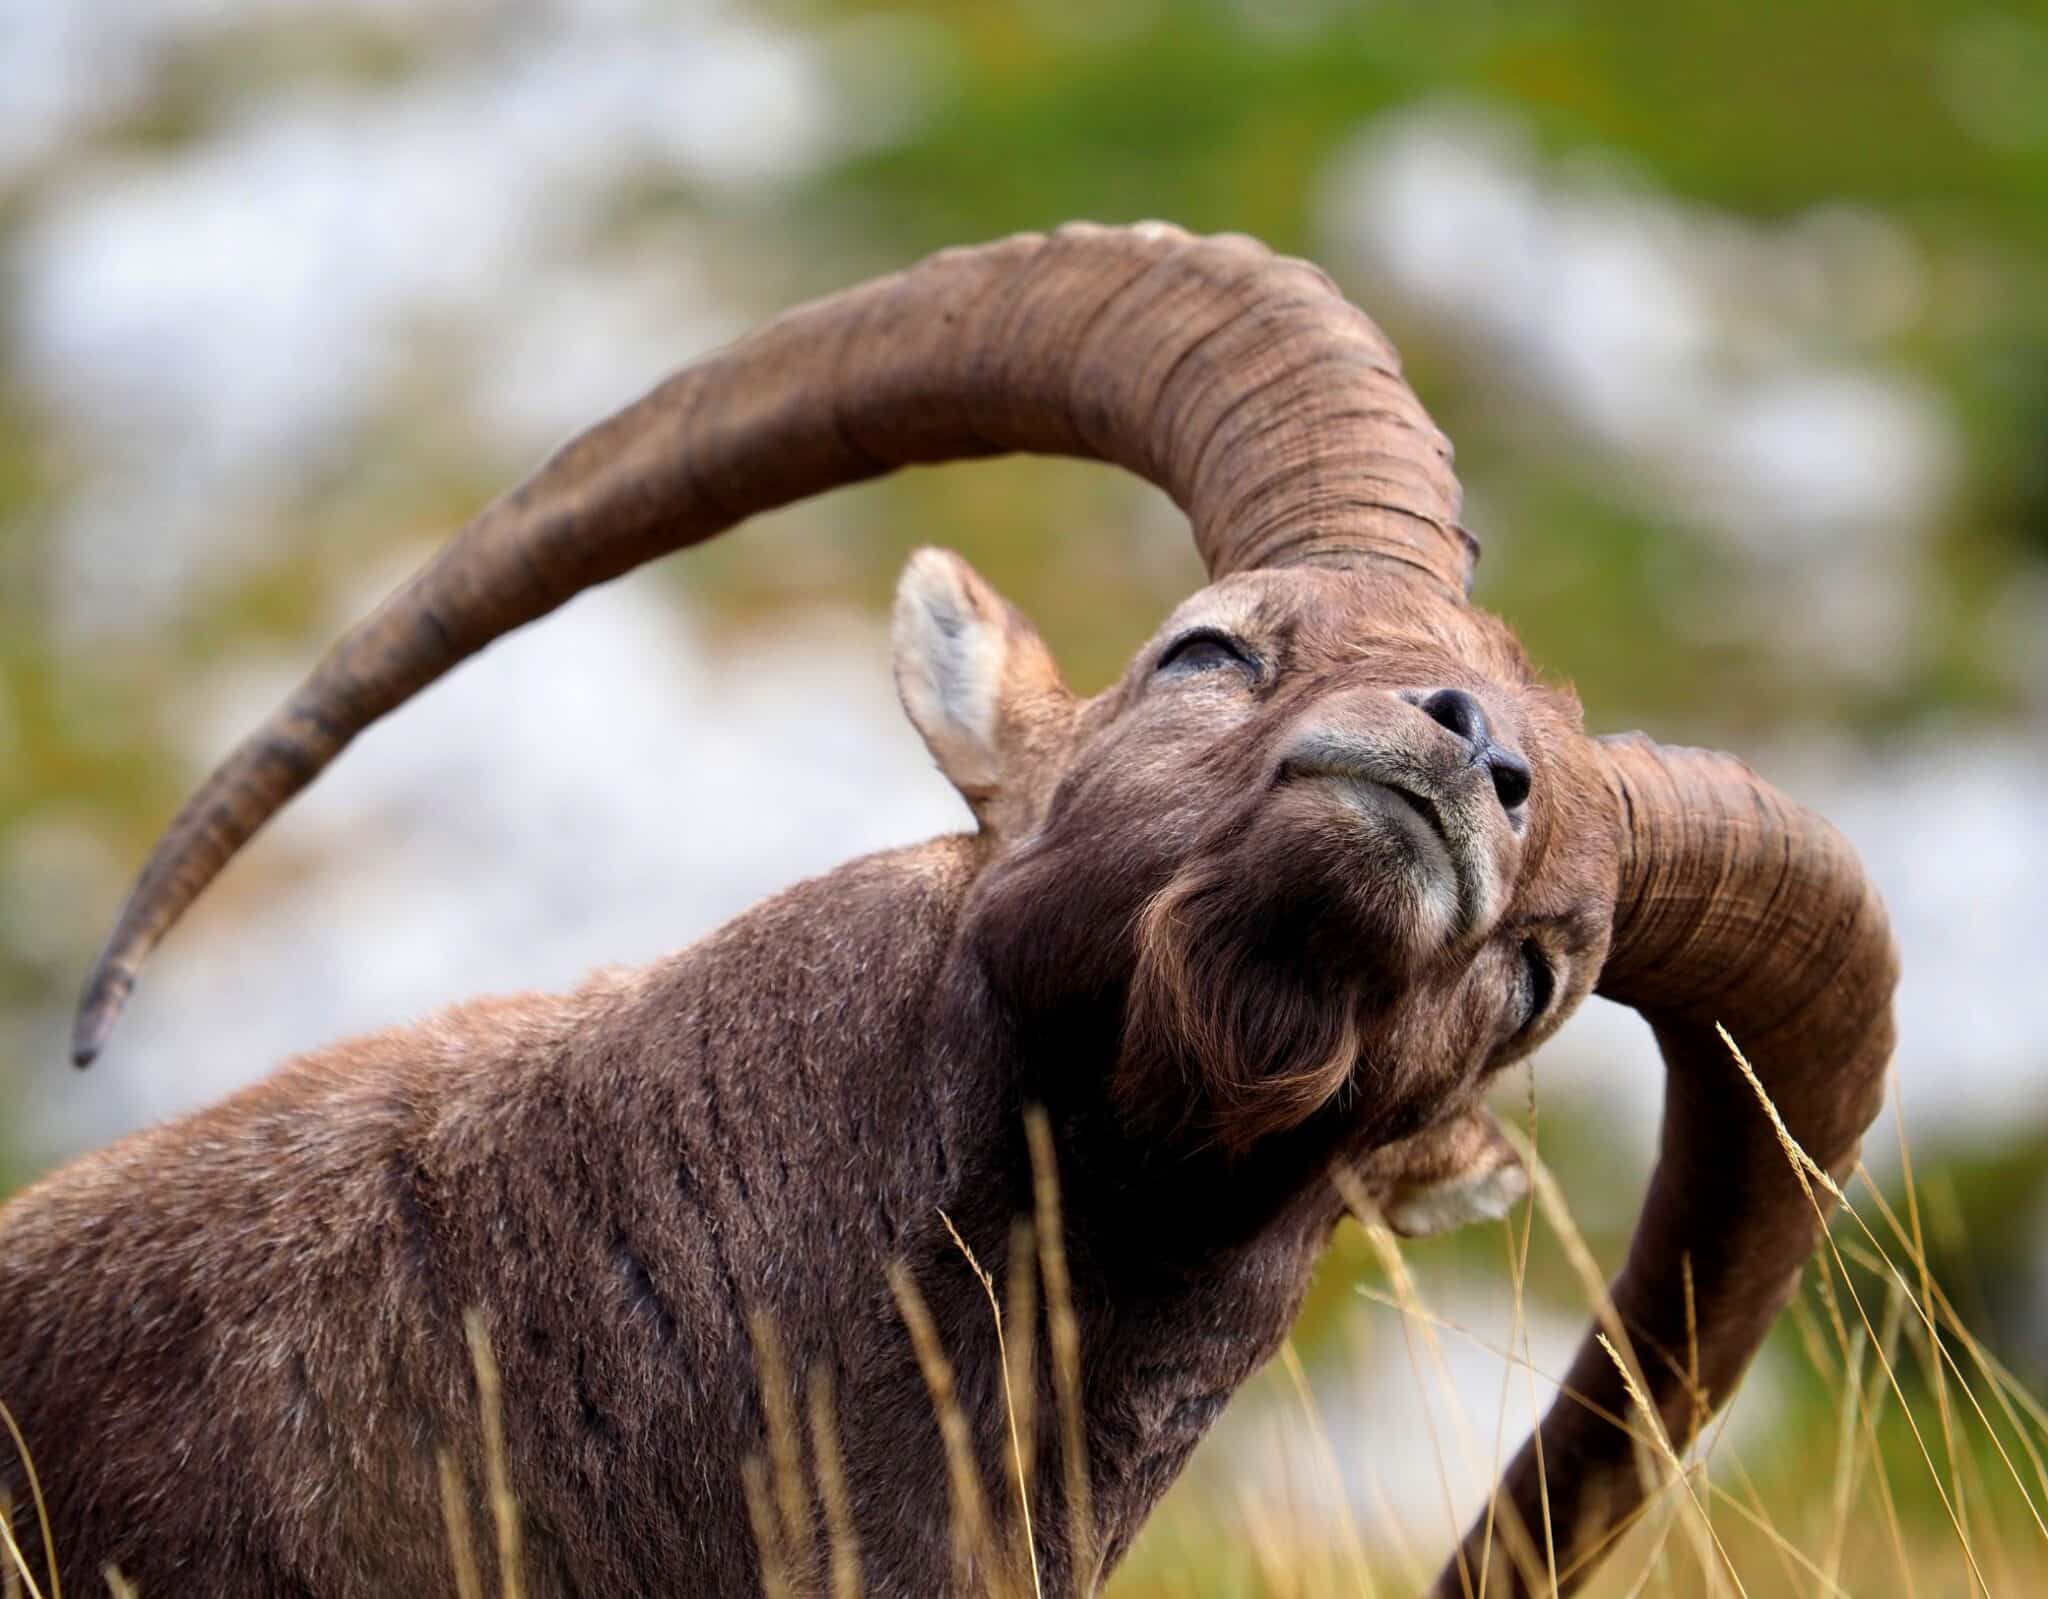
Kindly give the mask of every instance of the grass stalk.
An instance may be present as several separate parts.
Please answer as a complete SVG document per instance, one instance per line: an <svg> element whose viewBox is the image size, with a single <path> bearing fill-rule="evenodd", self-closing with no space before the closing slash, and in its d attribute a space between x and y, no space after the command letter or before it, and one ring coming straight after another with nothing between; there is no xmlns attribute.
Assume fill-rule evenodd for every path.
<svg viewBox="0 0 2048 1599"><path fill-rule="evenodd" d="M481 1312L473 1308L465 1314L465 1330L476 1378L483 1443L483 1461L487 1496L495 1533L500 1599L523 1599L523 1564L519 1508L510 1485L503 1419L501 1378Z"/></svg>
<svg viewBox="0 0 2048 1599"><path fill-rule="evenodd" d="M1094 1588L1095 1560L1091 1493L1082 1413L1080 1336L1065 1250L1056 1155L1049 1121L1042 1107L1032 1106L1025 1115L1033 1171L1035 1223L1045 1291L1047 1328L1051 1346L1055 1395L1060 1417L1061 1451L1069 1537L1070 1584L1077 1599L1086 1599Z"/></svg>

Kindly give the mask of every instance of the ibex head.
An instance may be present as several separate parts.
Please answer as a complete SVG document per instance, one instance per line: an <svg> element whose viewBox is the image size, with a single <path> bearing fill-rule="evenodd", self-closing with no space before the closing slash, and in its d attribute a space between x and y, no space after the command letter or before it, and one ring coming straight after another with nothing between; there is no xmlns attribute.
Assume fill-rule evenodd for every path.
<svg viewBox="0 0 2048 1599"><path fill-rule="evenodd" d="M909 710L944 770L981 816L988 857L971 902L969 927L998 986L1020 1015L1057 1016L1121 1007L1116 1096L1159 1135L1210 1138L1239 1151L1341 1102L1363 1148L1402 1136L1467 1103L1485 1076L1540 1043L1591 987L1607 945L1616 882L1610 799L1572 699L1537 682L1514 640L1492 617L1370 562L1297 565L1228 575L1181 606L1108 692L1085 704L1066 693L1031 626L956 558L925 551L906 572L897 607L898 675Z"/></svg>
<svg viewBox="0 0 2048 1599"><path fill-rule="evenodd" d="M999 991L1025 1020L1107 1012L1120 1040L1109 1095L1137 1125L1236 1157L1318 1120L1346 1119L1362 1152L1469 1109L1485 1076L1534 1047L1595 989L1644 1012L1671 1068L1661 1159L1614 1302L1664 1426L1682 1441L1728 1392L1787 1294L1819 1223L1754 1094L1712 1031L1721 1022L1743 1045L1787 1126L1821 1165L1841 1166L1876 1108L1891 1039L1892 948L1881 905L1840 836L1723 755L1587 737L1572 696L1538 681L1508 630L1466 600L1476 543L1462 527L1450 449L1406 386L1388 341L1316 271L1245 240L1079 226L956 252L785 316L582 435L474 522L336 650L186 807L149 864L89 985L75 1041L81 1064L98 1051L146 954L238 848L360 731L475 651L583 590L771 507L910 463L1023 451L1098 457L1144 475L1185 509L1211 577L1096 700L1070 696L1031 626L954 557L922 553L906 573L897 605L897 675L909 713L983 825L967 926ZM1503 1520L1535 1529L1546 1503L1561 1561L1587 1553L1641 1494L1626 1435L1596 1414L1630 1412L1611 1362L1589 1342L1544 1430L1547 1496L1527 1450L1504 1487Z"/></svg>

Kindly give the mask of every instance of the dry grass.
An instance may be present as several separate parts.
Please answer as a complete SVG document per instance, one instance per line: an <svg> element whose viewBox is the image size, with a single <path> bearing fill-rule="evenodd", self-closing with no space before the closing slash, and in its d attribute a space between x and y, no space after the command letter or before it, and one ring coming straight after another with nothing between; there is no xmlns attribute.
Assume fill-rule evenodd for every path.
<svg viewBox="0 0 2048 1599"><path fill-rule="evenodd" d="M1891 1204L1860 1164L1842 1187L1798 1149L1732 1039L1728 1044L1815 1205L1835 1200L1834 1222L1781 1339L1806 1364L1806 1387L1827 1397L1817 1420L1773 1429L1755 1460L1744 1460L1721 1423L1684 1459L1641 1396L1640 1372L1606 1296L1606 1283L1536 1145L1534 1108L1519 1143L1536 1201L1503 1224L1512 1312L1505 1342L1434 1312L1395 1239L1348 1177L1335 1178L1387 1283L1354 1318L1361 1338L1397 1328L1424 1410L1442 1526L1407 1526L1366 1461L1366 1505L1359 1504L1305 1364L1291 1345L1260 1385L1297 1415L1295 1448L1278 1484L1235 1471L1223 1498L1193 1482L1170 1496L1115 1586L1124 1599L1375 1599L1428 1586L1436 1551L1455 1546L1462 1499L1478 1504L1555 1379L1534 1362L1524 1294L1538 1232L1574 1275L1635 1405L1627 1418L1649 1495L1643 1510L1600 1551L1604 1565L1585 1591L1601 1599L1883 1595L1969 1599L2048 1592L2048 1411L1967 1327L1929 1265L1928 1220L1901 1121L1902 1203ZM1002 1286L953 1232L963 1263L985 1292L1002 1362L1008 1445L1001 1482L984 1482L946 1352L914 1281L899 1269L890 1280L947 1449L950 1526L961 1585L996 1599L1045 1599L1032 1528L1038 1332L1043 1304L1077 1593L1088 1591L1094 1547L1082 1437L1079 1331L1071 1308L1050 1127L1037 1114L1028 1126L1036 1176L1034 1216L1017 1224ZM751 1321L767 1439L743 1475L767 1599L858 1599L861 1572L833 1393L823 1372L791 1373L771 1322ZM475 1370L492 1570L500 1599L522 1599L520 1516L506 1468L498 1373L480 1317L465 1323ZM1478 1565L1460 1573L1467 1593L1484 1593L1497 1561L1541 1584L1562 1579L1546 1503L1542 1526L1492 1524ZM439 1464L451 1586L461 1599L488 1592L462 1471L447 1452ZM62 1599L59 1572L33 1569L18 1537L16 1507L0 1502L0 1599ZM1453 1343L1483 1350L1500 1365L1492 1416L1469 1415L1446 1355ZM114 1570L100 1574L113 1599L132 1599L134 1589ZM40 1487L31 1464L26 1477L48 1548ZM11 1415L0 1409L14 1449L29 1458Z"/></svg>
<svg viewBox="0 0 2048 1599"><path fill-rule="evenodd" d="M1789 1317L1787 1338L1808 1367L1793 1384L1827 1396L1818 1416L1779 1419L1752 1460L1742 1458L1722 1421L1688 1460L1639 1403L1628 1419L1651 1495L1640 1516L1617 1537L1586 1593L1608 1599L1646 1595L1923 1596L1942 1599L2048 1593L2048 1412L1967 1326L1930 1267L1922 1194L1900 1118L1901 1204L1890 1202L1861 1165L1839 1186L1796 1146L1731 1039L1730 1057L1749 1082L1814 1203L1837 1201L1831 1228ZM1347 1513L1308 1508L1243 1516L1237 1535L1255 1545L1246 1559L1205 1529L1217 1497L1194 1488L1163 1505L1117 1588L1128 1599L1170 1594L1269 1595L1305 1599L1417 1589L1416 1550L1449 1549L1458 1530L1450 1484L1462 1467L1467 1488L1489 1481L1535 1418L1535 1379L1556 1380L1532 1361L1523 1293L1531 1230L1540 1224L1571 1270L1626 1382L1637 1393L1638 1371L1606 1301L1605 1283L1534 1143L1523 1140L1536 1202L1506 1224L1513 1317L1505 1343L1431 1310L1393 1235L1360 1213L1388 1286L1364 1294L1397 1328L1419 1388L1436 1396L1426 1423L1446 1507L1441 1525L1419 1530L1382 1505L1362 1535ZM1443 1367L1446 1339L1488 1352L1503 1371L1491 1453L1474 1466L1474 1423ZM1495 1528L1488 1554L1540 1575L1555 1569L1549 1529ZM1297 1399L1312 1405L1305 1369L1290 1353L1282 1365ZM1517 1373L1527 1379L1528 1412L1512 1416L1509 1395ZM1484 1592L1485 1567L1465 1573L1469 1592ZM1315 1456L1328 1456L1320 1424L1310 1423Z"/></svg>

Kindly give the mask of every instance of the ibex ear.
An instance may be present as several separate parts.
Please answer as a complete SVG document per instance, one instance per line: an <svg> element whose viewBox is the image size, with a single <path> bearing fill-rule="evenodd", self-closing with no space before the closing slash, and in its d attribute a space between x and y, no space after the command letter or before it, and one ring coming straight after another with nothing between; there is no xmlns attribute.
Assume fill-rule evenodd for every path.
<svg viewBox="0 0 2048 1599"><path fill-rule="evenodd" d="M1008 834L1027 829L1035 820L1053 754L1070 723L1074 703L1037 631L956 554L926 547L914 553L899 582L892 623L894 672L901 701L942 771L966 799L985 828Z"/></svg>

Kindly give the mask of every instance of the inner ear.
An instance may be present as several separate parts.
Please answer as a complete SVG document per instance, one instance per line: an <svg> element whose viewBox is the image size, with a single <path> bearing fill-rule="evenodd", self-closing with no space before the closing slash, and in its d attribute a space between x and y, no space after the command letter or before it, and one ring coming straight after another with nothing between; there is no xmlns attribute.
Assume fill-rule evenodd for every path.
<svg viewBox="0 0 2048 1599"><path fill-rule="evenodd" d="M1074 702L1036 629L958 555L927 547L913 554L899 582L891 623L894 673L901 701L941 770L966 799L985 827L1010 833L1030 824L1072 716Z"/></svg>

